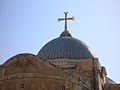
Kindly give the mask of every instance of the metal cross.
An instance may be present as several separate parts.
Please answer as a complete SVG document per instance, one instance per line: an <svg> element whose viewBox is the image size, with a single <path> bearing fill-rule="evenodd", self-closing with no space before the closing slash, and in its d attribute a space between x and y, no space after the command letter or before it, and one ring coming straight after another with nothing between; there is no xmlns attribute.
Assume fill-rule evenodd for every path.
<svg viewBox="0 0 120 90"><path fill-rule="evenodd" d="M67 20L74 20L75 18L74 17L68 18L67 17L68 12L64 12L65 16L65 18L58 18L58 22L61 21L65 20L65 27L64 25L65 30L63 31L67 31Z"/></svg>

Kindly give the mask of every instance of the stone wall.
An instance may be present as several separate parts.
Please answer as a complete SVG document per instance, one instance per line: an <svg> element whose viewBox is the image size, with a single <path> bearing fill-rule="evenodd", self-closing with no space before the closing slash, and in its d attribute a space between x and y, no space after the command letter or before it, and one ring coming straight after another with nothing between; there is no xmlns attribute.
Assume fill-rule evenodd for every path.
<svg viewBox="0 0 120 90"><path fill-rule="evenodd" d="M108 84L110 85L106 85L104 90L120 90L120 84Z"/></svg>
<svg viewBox="0 0 120 90"><path fill-rule="evenodd" d="M105 68L101 66L97 58L92 58L94 59L83 59L77 60L67 59L63 59L49 60L48 62L55 64L55 65L59 66L65 70L66 70L70 72L74 73L82 77L86 77L88 82L90 83L91 87L91 89L96 90L103 90L104 86L104 85L106 82L106 74L107 76Z"/></svg>
<svg viewBox="0 0 120 90"><path fill-rule="evenodd" d="M0 69L0 90L81 90L79 89L89 90L90 87L89 86L85 81L83 82L80 77L60 68L50 64L51 63L45 62L37 57L33 55L29 54L20 54L22 55L17 55L11 58L2 65Z"/></svg>
<svg viewBox="0 0 120 90"><path fill-rule="evenodd" d="M2 81L1 85L0 86L1 89L0 90L62 90L62 88L66 88L66 90L75 90L81 87L75 83L68 80L60 79L61 78L47 77L43 76L42 78L42 76L38 78L37 77L35 78L29 78L25 77L27 78L12 79ZM87 90L86 88L85 90Z"/></svg>
<svg viewBox="0 0 120 90"><path fill-rule="evenodd" d="M0 90L120 90L120 85L118 84L112 84L106 85L106 76L107 74L105 68L101 66L97 58L89 59L74 60L72 59L63 59L51 60L45 61L41 59L34 55L30 54L21 54L13 57L6 61L4 64L0 65Z"/></svg>

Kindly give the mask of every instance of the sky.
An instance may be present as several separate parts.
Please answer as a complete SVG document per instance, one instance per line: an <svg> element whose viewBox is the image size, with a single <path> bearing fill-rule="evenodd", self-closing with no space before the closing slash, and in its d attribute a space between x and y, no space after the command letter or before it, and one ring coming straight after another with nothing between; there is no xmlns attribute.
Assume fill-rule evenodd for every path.
<svg viewBox="0 0 120 90"><path fill-rule="evenodd" d="M0 64L3 64L5 61L14 56L21 53L31 53L37 55L37 54L42 47L49 41L55 38L59 37L59 36L64 29L64 22L57 22L57 18L64 17L64 12L67 11L69 12L68 17L75 17L75 21L69 21L68 24L68 29L72 36L83 41L84 42L90 47L96 56L99 60L100 64L106 68L108 76L109 77L113 80L119 83L120 83L120 70L119 72L120 66L120 0L0 0Z"/></svg>

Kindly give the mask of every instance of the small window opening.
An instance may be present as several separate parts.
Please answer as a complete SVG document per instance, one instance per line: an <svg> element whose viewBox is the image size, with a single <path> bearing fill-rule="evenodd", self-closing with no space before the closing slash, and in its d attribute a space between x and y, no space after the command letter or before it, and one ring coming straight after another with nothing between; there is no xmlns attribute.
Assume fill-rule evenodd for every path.
<svg viewBox="0 0 120 90"><path fill-rule="evenodd" d="M20 88L25 88L25 84L24 83L20 83L20 87L19 85Z"/></svg>
<svg viewBox="0 0 120 90"><path fill-rule="evenodd" d="M65 86L62 86L62 90L65 90Z"/></svg>

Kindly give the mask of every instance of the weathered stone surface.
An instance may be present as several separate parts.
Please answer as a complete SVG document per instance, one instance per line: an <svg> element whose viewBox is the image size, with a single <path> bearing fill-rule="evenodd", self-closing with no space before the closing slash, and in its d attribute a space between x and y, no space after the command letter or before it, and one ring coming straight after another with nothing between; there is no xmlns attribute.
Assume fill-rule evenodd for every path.
<svg viewBox="0 0 120 90"><path fill-rule="evenodd" d="M105 90L120 90L120 84L110 84L105 86Z"/></svg>
<svg viewBox="0 0 120 90"><path fill-rule="evenodd" d="M30 54L20 54L13 57L8 60L2 65L0 67L0 90L105 90L120 90L119 87L120 85L114 84L114 85L109 84L106 88L106 72L105 68L101 66L97 58L91 59L72 60L66 59L62 59L45 61L41 59L34 55Z"/></svg>

